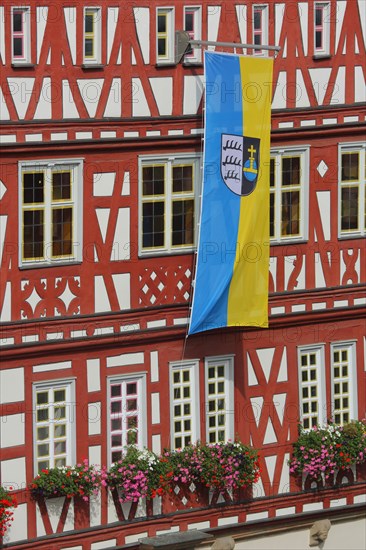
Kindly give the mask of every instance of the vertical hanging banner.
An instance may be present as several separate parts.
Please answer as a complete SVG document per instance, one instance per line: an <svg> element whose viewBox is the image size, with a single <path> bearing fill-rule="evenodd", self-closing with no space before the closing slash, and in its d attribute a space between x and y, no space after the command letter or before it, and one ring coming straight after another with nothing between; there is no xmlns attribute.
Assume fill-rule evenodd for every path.
<svg viewBox="0 0 366 550"><path fill-rule="evenodd" d="M188 334L229 326L241 326L268 327L269 232L270 121L272 90L272 76L273 62L271 58L248 57L229 54L205 52L205 95L204 170L198 251L192 307Z"/></svg>

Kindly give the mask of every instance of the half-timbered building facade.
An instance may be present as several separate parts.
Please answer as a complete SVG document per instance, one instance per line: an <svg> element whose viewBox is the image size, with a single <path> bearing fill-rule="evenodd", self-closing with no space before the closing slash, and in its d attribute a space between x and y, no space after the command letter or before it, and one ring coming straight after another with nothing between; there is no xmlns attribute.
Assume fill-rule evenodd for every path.
<svg viewBox="0 0 366 550"><path fill-rule="evenodd" d="M4 543L20 548L89 550L135 543L140 537L193 528L209 529L296 515L364 502L366 487L355 475L353 484L317 493L304 492L289 475L288 461L300 421L306 428L334 417L336 424L366 417L365 319L366 305L366 175L365 110L366 2L362 0L230 2L185 0L144 2L45 2L8 0L0 7L1 203L0 277L1 347L0 393L1 485L15 487L19 504ZM196 47L177 65L174 59L174 31L185 30L195 39L281 46L274 63L272 114L269 330L223 329L186 337L199 215L203 143L203 52ZM178 448L195 441L220 442L236 436L260 450L262 474L250 503L212 506L210 510L167 511L158 506L147 520L133 519L105 492L93 500L86 524L71 501L40 505L29 498L28 484L40 469L82 461L111 465L129 442L158 452L165 447ZM269 55L266 51L237 50L238 54Z"/></svg>

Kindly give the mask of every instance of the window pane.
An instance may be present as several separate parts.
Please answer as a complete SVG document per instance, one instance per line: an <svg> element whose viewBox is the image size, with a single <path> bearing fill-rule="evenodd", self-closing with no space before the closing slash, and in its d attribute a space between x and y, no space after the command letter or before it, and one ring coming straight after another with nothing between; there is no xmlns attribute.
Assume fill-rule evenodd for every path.
<svg viewBox="0 0 366 550"><path fill-rule="evenodd" d="M166 15L164 14L158 14L158 23L157 27L158 33L165 32L166 32Z"/></svg>
<svg viewBox="0 0 366 550"><path fill-rule="evenodd" d="M275 160L276 159L272 158L270 160L270 187L274 187L275 185Z"/></svg>
<svg viewBox="0 0 366 550"><path fill-rule="evenodd" d="M16 32L22 32L23 28L23 12L13 12L13 31Z"/></svg>
<svg viewBox="0 0 366 550"><path fill-rule="evenodd" d="M346 153L342 155L342 182L351 181L358 181L359 177L359 153Z"/></svg>
<svg viewBox="0 0 366 550"><path fill-rule="evenodd" d="M114 397L121 396L121 393L122 389L120 384L116 385L112 385L111 388L111 396Z"/></svg>
<svg viewBox="0 0 366 550"><path fill-rule="evenodd" d="M287 157L282 159L282 186L293 185L300 185L300 157Z"/></svg>
<svg viewBox="0 0 366 550"><path fill-rule="evenodd" d="M53 209L52 214L52 221L53 225L52 228L53 232L52 253L53 256L60 256L71 255L72 251L72 207L66 208Z"/></svg>
<svg viewBox="0 0 366 550"><path fill-rule="evenodd" d="M44 172L35 172L33 173L23 173L23 201L25 204L42 203L44 202Z"/></svg>
<svg viewBox="0 0 366 550"><path fill-rule="evenodd" d="M315 12L315 22L316 26L318 26L322 25L322 21L323 9L322 7L316 7Z"/></svg>
<svg viewBox="0 0 366 550"><path fill-rule="evenodd" d="M55 390L54 393L54 401L56 402L60 402L65 401L66 395L66 390L64 389L60 390Z"/></svg>
<svg viewBox="0 0 366 550"><path fill-rule="evenodd" d="M127 395L133 395L137 393L137 384L135 383L130 383L126 384L126 391Z"/></svg>
<svg viewBox="0 0 366 550"><path fill-rule="evenodd" d="M185 201L173 201L173 208L172 231L172 246L193 244L194 232L193 234L194 218L194 200L187 200Z"/></svg>
<svg viewBox="0 0 366 550"><path fill-rule="evenodd" d="M166 40L165 38L158 38L158 56L163 56L167 55L167 51Z"/></svg>
<svg viewBox="0 0 366 550"><path fill-rule="evenodd" d="M164 233L165 207L164 202L143 203L143 248L152 247L159 247L164 246Z"/></svg>
<svg viewBox="0 0 366 550"><path fill-rule="evenodd" d="M185 15L185 30L189 32L190 31L192 32L194 29L194 16L193 12L186 12Z"/></svg>
<svg viewBox="0 0 366 550"><path fill-rule="evenodd" d="M274 219L275 213L275 197L274 193L271 193L270 196L270 237L274 237L275 231Z"/></svg>
<svg viewBox="0 0 366 550"><path fill-rule="evenodd" d="M54 436L55 438L64 437L66 434L66 425L64 424L58 424L54 426Z"/></svg>
<svg viewBox="0 0 366 550"><path fill-rule="evenodd" d="M165 187L164 183L165 175L165 170L164 166L144 166L142 171L143 183L143 196L161 195L165 193Z"/></svg>
<svg viewBox="0 0 366 550"><path fill-rule="evenodd" d="M290 235L298 235L300 231L300 194L297 190L292 192L288 192L282 193L281 223L281 236Z"/></svg>
<svg viewBox="0 0 366 550"><path fill-rule="evenodd" d="M56 441L54 445L54 451L55 455L65 454L66 452L66 441Z"/></svg>
<svg viewBox="0 0 366 550"><path fill-rule="evenodd" d="M343 187L341 193L341 230L357 230L359 226L358 213L358 205L359 197L358 199L359 192L358 187Z"/></svg>
<svg viewBox="0 0 366 550"><path fill-rule="evenodd" d="M261 35L259 34L255 34L254 37L254 44L257 45L261 45L262 41L261 43Z"/></svg>
<svg viewBox="0 0 366 550"><path fill-rule="evenodd" d="M254 29L256 30L260 30L261 28L261 20L262 10L255 10L254 13Z"/></svg>
<svg viewBox="0 0 366 550"><path fill-rule="evenodd" d="M30 210L23 212L23 255L24 259L43 258L44 227L43 221L44 219L44 214L42 210Z"/></svg>
<svg viewBox="0 0 366 550"><path fill-rule="evenodd" d="M322 47L322 31L316 31L315 34L315 48L317 49L321 49Z"/></svg>
<svg viewBox="0 0 366 550"><path fill-rule="evenodd" d="M49 438L49 428L47 427L39 427L37 430L37 439L41 441Z"/></svg>
<svg viewBox="0 0 366 550"><path fill-rule="evenodd" d="M84 56L87 57L93 57L93 46L94 42L93 38L86 38L84 41Z"/></svg>
<svg viewBox="0 0 366 550"><path fill-rule="evenodd" d="M23 56L23 37L14 37L13 40L13 55L17 57Z"/></svg>
<svg viewBox="0 0 366 550"><path fill-rule="evenodd" d="M54 172L52 175L52 200L71 199L71 172Z"/></svg>
<svg viewBox="0 0 366 550"><path fill-rule="evenodd" d="M185 166L173 166L173 193L180 192L188 192L193 190L193 166L189 165Z"/></svg>
<svg viewBox="0 0 366 550"><path fill-rule="evenodd" d="M93 31L93 26L94 14L92 13L85 13L85 33L92 33Z"/></svg>

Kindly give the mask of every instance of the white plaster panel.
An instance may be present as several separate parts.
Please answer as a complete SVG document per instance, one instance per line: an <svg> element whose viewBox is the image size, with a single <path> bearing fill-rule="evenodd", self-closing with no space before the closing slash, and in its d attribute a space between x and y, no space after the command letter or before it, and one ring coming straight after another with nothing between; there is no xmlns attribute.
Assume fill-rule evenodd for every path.
<svg viewBox="0 0 366 550"><path fill-rule="evenodd" d="M322 263L321 256L319 253L315 253L315 258L314 256L315 264L315 287L318 288L323 288L327 286L325 281L323 268Z"/></svg>
<svg viewBox="0 0 366 550"><path fill-rule="evenodd" d="M101 524L101 493L99 492L98 494L90 496L89 504L90 506L90 525L91 527L96 526L100 526ZM91 462L90 457L89 459L89 463L98 464L100 464L100 459L99 462ZM89 457L90 455L90 447L89 449Z"/></svg>
<svg viewBox="0 0 366 550"><path fill-rule="evenodd" d="M137 353L128 353L115 356L107 357L107 367L125 366L129 365L144 364L144 352L139 352Z"/></svg>
<svg viewBox="0 0 366 550"><path fill-rule="evenodd" d="M151 114L142 84L141 79L137 78L132 78L132 88L131 92L132 104L132 115L136 117L141 116L150 116Z"/></svg>
<svg viewBox="0 0 366 550"><path fill-rule="evenodd" d="M292 256L285 256L285 289L288 289L288 285L290 277L292 273L295 268L294 264L298 257L294 255ZM303 259L303 263L299 274L298 274L295 286L296 290L305 289L305 269L306 259L304 255Z"/></svg>
<svg viewBox="0 0 366 550"><path fill-rule="evenodd" d="M14 143L17 141L17 137L16 134L8 134L6 135L0 135L0 143Z"/></svg>
<svg viewBox="0 0 366 550"><path fill-rule="evenodd" d="M63 118L80 118L78 111L76 107L72 91L69 84L69 80L62 80L62 91L63 113Z"/></svg>
<svg viewBox="0 0 366 550"><path fill-rule="evenodd" d="M239 31L240 33L240 40L243 44L247 43L247 6L244 4L240 4L236 5L236 13Z"/></svg>
<svg viewBox="0 0 366 550"><path fill-rule="evenodd" d="M307 503L303 505L303 512L311 511L322 510L323 508L323 502L316 502L312 503Z"/></svg>
<svg viewBox="0 0 366 550"><path fill-rule="evenodd" d="M149 64L150 42L150 11L148 7L133 7L137 35L143 59L145 64Z"/></svg>
<svg viewBox="0 0 366 550"><path fill-rule="evenodd" d="M309 68L309 73L312 81L313 87L318 104L318 105L322 105L327 88L332 68Z"/></svg>
<svg viewBox="0 0 366 550"><path fill-rule="evenodd" d="M286 398L287 394L286 393L283 393L279 394L274 394L273 397L273 402L281 424L283 424L285 408Z"/></svg>
<svg viewBox="0 0 366 550"><path fill-rule="evenodd" d="M264 398L260 396L256 396L258 397L254 397L250 398L250 400L253 412L253 416L254 416L257 427L258 427L260 419L262 413L263 405Z"/></svg>
<svg viewBox="0 0 366 550"><path fill-rule="evenodd" d="M173 80L171 77L157 77L155 78L150 78L149 80L153 91L160 115L172 115Z"/></svg>
<svg viewBox="0 0 366 550"><path fill-rule="evenodd" d="M196 76L184 76L184 91L183 110L183 114L196 114L202 97L204 85L204 81L202 75Z"/></svg>
<svg viewBox="0 0 366 550"><path fill-rule="evenodd" d="M268 421L266 430L263 442L263 444L268 444L275 443L277 442L277 438L274 430L271 418L269 418Z"/></svg>
<svg viewBox="0 0 366 550"><path fill-rule="evenodd" d="M258 381L253 368L249 354L247 352L248 375L248 384L249 386L258 385Z"/></svg>
<svg viewBox="0 0 366 550"><path fill-rule="evenodd" d="M122 63L122 45L120 45L120 46L116 62L117 66L118 65Z"/></svg>
<svg viewBox="0 0 366 550"><path fill-rule="evenodd" d="M79 90L85 106L87 110L90 117L94 119L98 105L103 86L104 79L78 79L77 82Z"/></svg>
<svg viewBox="0 0 366 550"><path fill-rule="evenodd" d="M122 186L121 196L129 196L130 194L130 172L126 171L125 173L124 171L124 176Z"/></svg>
<svg viewBox="0 0 366 550"><path fill-rule="evenodd" d="M361 503L366 503L366 494L362 494L360 495L355 495L353 500L354 504Z"/></svg>
<svg viewBox="0 0 366 550"><path fill-rule="evenodd" d="M89 464L97 465L101 465L101 446L99 445L95 445L93 446L89 446L88 454L88 458Z"/></svg>
<svg viewBox="0 0 366 550"><path fill-rule="evenodd" d="M333 104L345 104L345 67L340 65L337 75L330 103Z"/></svg>
<svg viewBox="0 0 366 550"><path fill-rule="evenodd" d="M338 0L336 4L336 29L335 46L335 50L337 54L341 31L343 24L344 17L347 4L347 0Z"/></svg>
<svg viewBox="0 0 366 550"><path fill-rule="evenodd" d="M88 435L97 435L101 433L101 402L95 402L93 403L88 403Z"/></svg>
<svg viewBox="0 0 366 550"><path fill-rule="evenodd" d="M12 447L20 445L24 445L25 441L25 425L24 421L25 419L24 412L20 414L16 414L4 416L0 417L0 447L5 448Z"/></svg>
<svg viewBox="0 0 366 550"><path fill-rule="evenodd" d="M117 539L110 539L99 542L96 542L91 544L91 550L99 550L107 548L112 548L116 546L117 544Z"/></svg>
<svg viewBox="0 0 366 550"><path fill-rule="evenodd" d="M120 310L125 310L130 309L131 305L130 275L130 273L123 273L121 274L112 274L112 278L114 285L119 305Z"/></svg>
<svg viewBox="0 0 366 550"><path fill-rule="evenodd" d="M296 508L294 507L285 507L287 508L282 508L275 510L276 516L280 516L293 515L295 514Z"/></svg>
<svg viewBox="0 0 366 550"><path fill-rule="evenodd" d="M306 87L301 69L297 69L296 72L296 106L297 108L304 107L310 107L310 103L307 92ZM294 90L292 88L291 93L294 93Z"/></svg>
<svg viewBox="0 0 366 550"><path fill-rule="evenodd" d="M275 348L265 348L261 349L257 349L257 355L259 360L267 382L269 381L269 378L273 359Z"/></svg>
<svg viewBox="0 0 366 550"><path fill-rule="evenodd" d="M290 474L289 470L288 461L290 457L289 453L286 453L283 460L281 476L279 486L279 493L286 493L290 492Z"/></svg>
<svg viewBox="0 0 366 550"><path fill-rule="evenodd" d="M304 55L307 56L308 50L308 4L305 2L299 2L298 5L299 17L301 28L302 38L302 42L304 51Z"/></svg>
<svg viewBox="0 0 366 550"><path fill-rule="evenodd" d="M1 482L2 486L7 487L12 486L14 490L26 489L26 475L25 456L24 457L6 460L1 460L0 464L1 478Z"/></svg>
<svg viewBox="0 0 366 550"><path fill-rule="evenodd" d="M116 174L113 172L106 173L93 173L93 196L112 196L113 192Z"/></svg>
<svg viewBox="0 0 366 550"><path fill-rule="evenodd" d="M154 435L152 435L152 451L157 454L160 454L161 452L161 436L158 434Z"/></svg>
<svg viewBox="0 0 366 550"><path fill-rule="evenodd" d="M366 83L362 66L356 66L354 67L355 79L355 102L365 102L366 100ZM364 3L365 3L366 6L366 0Z"/></svg>
<svg viewBox="0 0 366 550"><path fill-rule="evenodd" d="M151 406L152 424L159 424L160 422L160 394L158 393L152 393L151 396Z"/></svg>
<svg viewBox="0 0 366 550"><path fill-rule="evenodd" d="M109 62L115 36L115 32L119 14L119 7L108 7L107 12L107 62Z"/></svg>
<svg viewBox="0 0 366 550"><path fill-rule="evenodd" d="M87 359L87 378L88 392L99 391L101 386L100 385L100 361L97 357L93 359Z"/></svg>
<svg viewBox="0 0 366 550"><path fill-rule="evenodd" d="M10 117L8 109L6 103L2 90L0 86L0 120L6 121L4 120L10 120Z"/></svg>
<svg viewBox="0 0 366 550"><path fill-rule="evenodd" d="M185 318L187 317L183 318L177 318L173 319L173 325L187 325L189 322L189 318Z"/></svg>
<svg viewBox="0 0 366 550"><path fill-rule="evenodd" d="M6 233L7 221L8 216L6 215L1 215L0 218L0 264L1 266L4 245Z"/></svg>
<svg viewBox="0 0 366 550"><path fill-rule="evenodd" d="M121 93L121 78L113 78L110 89L103 117L120 117L121 115L122 96Z"/></svg>
<svg viewBox="0 0 366 550"><path fill-rule="evenodd" d="M273 484L275 470L277 458L277 455L273 455L271 456L267 456L265 457L265 461L269 478L271 484Z"/></svg>
<svg viewBox="0 0 366 550"><path fill-rule="evenodd" d="M136 65L137 63L136 58L133 47L131 47L131 65Z"/></svg>
<svg viewBox="0 0 366 550"><path fill-rule="evenodd" d="M95 307L95 313L107 311L111 311L111 308L109 300L107 291L105 285L104 279L102 275L98 275L94 277L94 285Z"/></svg>
<svg viewBox="0 0 366 550"><path fill-rule="evenodd" d="M247 514L246 521L253 521L257 520L264 519L268 518L268 512L266 511L262 512L254 513L251 514Z"/></svg>
<svg viewBox="0 0 366 550"><path fill-rule="evenodd" d="M278 78L276 84L274 87L274 93L272 103L272 109L281 109L286 108L286 100L287 94L286 90L287 82L287 75L286 71L279 71Z"/></svg>
<svg viewBox="0 0 366 550"><path fill-rule="evenodd" d="M158 351L154 351L150 352L150 359L151 369L150 374L151 378L151 382L158 382L159 380L159 372L158 355Z"/></svg>
<svg viewBox="0 0 366 550"><path fill-rule="evenodd" d="M147 328L152 328L165 327L166 325L166 320L164 319L160 319L162 320L158 320L148 321L147 324Z"/></svg>
<svg viewBox="0 0 366 550"><path fill-rule="evenodd" d="M361 25L362 29L363 39L365 47L366 47L366 4L365 0L357 0L358 2L358 6L360 17Z"/></svg>
<svg viewBox="0 0 366 550"><path fill-rule="evenodd" d="M113 499L109 490L108 491L108 495L107 514L107 523L114 523L119 521L116 511Z"/></svg>
<svg viewBox="0 0 366 550"><path fill-rule="evenodd" d="M2 63L4 64L6 63L5 50L5 38L4 25L5 21L4 16L4 6L0 6L0 58Z"/></svg>
<svg viewBox="0 0 366 550"><path fill-rule="evenodd" d="M271 307L271 315L285 314L285 308L284 306L281 306L277 307Z"/></svg>
<svg viewBox="0 0 366 550"><path fill-rule="evenodd" d="M110 261L117 261L130 259L130 208L119 208L118 213L115 229L114 239L113 244L113 248L111 253Z"/></svg>
<svg viewBox="0 0 366 550"><path fill-rule="evenodd" d="M286 121L288 122L279 122L278 124L278 128L293 128L294 126L294 122L290 121Z"/></svg>
<svg viewBox="0 0 366 550"><path fill-rule="evenodd" d="M33 93L34 84L35 78L31 77L8 77L8 83L10 92L18 115L19 119L24 119L28 108L29 103Z"/></svg>
<svg viewBox="0 0 366 550"><path fill-rule="evenodd" d="M13 521L10 528L8 529L4 538L4 543L14 543L18 541L28 540L28 532L27 528L28 524L27 517L27 502L22 504L18 504L17 508L13 509Z"/></svg>
<svg viewBox="0 0 366 550"><path fill-rule="evenodd" d="M280 37L284 20L285 4L283 3L277 3L279 4L275 4L275 45L278 45L280 42Z"/></svg>
<svg viewBox="0 0 366 550"><path fill-rule="evenodd" d="M317 303L313 303L312 306L312 310L317 310L326 309L326 302L319 302Z"/></svg>
<svg viewBox="0 0 366 550"><path fill-rule="evenodd" d="M210 527L210 521L200 521L202 522L189 523L188 526L188 530L193 529L209 529ZM169 532L171 532L170 529Z"/></svg>
<svg viewBox="0 0 366 550"><path fill-rule="evenodd" d="M45 28L47 23L48 11L48 7L44 6L36 7L37 25L37 63L39 62L42 44L44 36Z"/></svg>
<svg viewBox="0 0 366 550"><path fill-rule="evenodd" d="M269 269L272 276L274 287L274 292L276 289L277 271L277 258L275 257L270 257L269 265Z"/></svg>
<svg viewBox="0 0 366 550"><path fill-rule="evenodd" d="M75 66L76 61L76 7L64 7L64 13L65 23L67 34L69 47L72 61Z"/></svg>
<svg viewBox="0 0 366 550"><path fill-rule="evenodd" d="M116 138L116 132L114 131L101 131L100 136L102 138Z"/></svg>
<svg viewBox="0 0 366 550"><path fill-rule="evenodd" d="M7 369L0 371L0 404L11 403L13 402L24 401L24 368L22 367L11 369Z"/></svg>
<svg viewBox="0 0 366 550"><path fill-rule="evenodd" d="M217 41L220 20L221 10L221 6L215 5L211 6L207 6L207 24L208 34L207 41ZM216 46L208 46L208 50L214 50Z"/></svg>
<svg viewBox="0 0 366 550"><path fill-rule="evenodd" d="M125 538L125 544L128 544L138 542L140 538L143 538L148 537L148 532L144 532L140 533L132 535L127 535Z"/></svg>
<svg viewBox="0 0 366 550"><path fill-rule="evenodd" d="M46 535L46 533L42 517L39 507L39 505L40 504L36 503L36 531L37 537L40 537Z"/></svg>
<svg viewBox="0 0 366 550"><path fill-rule="evenodd" d="M237 524L238 522L238 516L231 516L229 517L224 517L218 518L218 526Z"/></svg>
<svg viewBox="0 0 366 550"><path fill-rule="evenodd" d="M103 243L105 243L108 225L110 212L110 208L97 208L96 210L96 214L100 231L102 237Z"/></svg>
<svg viewBox="0 0 366 550"><path fill-rule="evenodd" d="M67 136L68 136L67 132L58 133L51 133L51 141L56 141L67 140Z"/></svg>
<svg viewBox="0 0 366 550"><path fill-rule="evenodd" d="M316 193L319 209L322 226L323 231L325 240L329 241L331 237L330 212L331 211L330 200L330 191L317 191Z"/></svg>
<svg viewBox="0 0 366 550"><path fill-rule="evenodd" d="M286 347L284 347L279 371L277 379L277 382L284 382L288 380L287 369L287 351Z"/></svg>
<svg viewBox="0 0 366 550"><path fill-rule="evenodd" d="M45 372L58 370L69 369L73 366L71 361L65 361L63 362L57 362L53 363L41 364L33 366L33 371L34 373L39 372Z"/></svg>

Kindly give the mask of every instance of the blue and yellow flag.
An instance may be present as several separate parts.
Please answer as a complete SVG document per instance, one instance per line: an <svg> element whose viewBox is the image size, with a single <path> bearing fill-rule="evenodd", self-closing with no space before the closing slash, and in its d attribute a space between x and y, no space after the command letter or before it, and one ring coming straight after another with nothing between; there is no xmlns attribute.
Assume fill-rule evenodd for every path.
<svg viewBox="0 0 366 550"><path fill-rule="evenodd" d="M198 251L193 299L189 330L189 334L226 326L252 326L264 328L268 326L269 235L269 186L271 89L273 60L269 58L247 57L229 54L205 52L206 102L204 144L204 171Z"/></svg>

